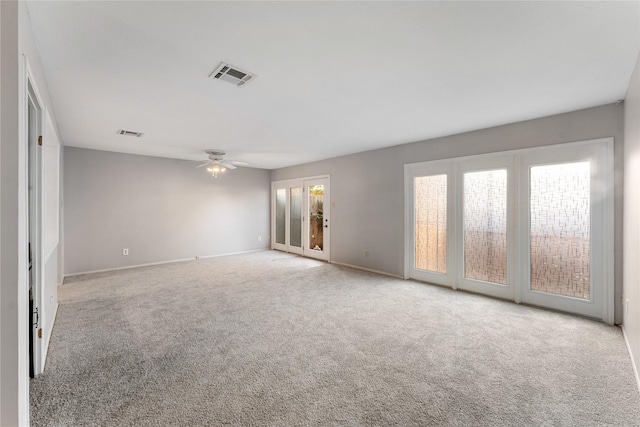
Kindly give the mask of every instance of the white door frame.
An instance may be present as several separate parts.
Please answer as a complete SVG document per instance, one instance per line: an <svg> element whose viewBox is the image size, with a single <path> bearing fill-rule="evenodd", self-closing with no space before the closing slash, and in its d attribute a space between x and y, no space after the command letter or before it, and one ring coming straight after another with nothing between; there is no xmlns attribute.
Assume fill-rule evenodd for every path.
<svg viewBox="0 0 640 427"><path fill-rule="evenodd" d="M456 184L456 174L452 163L448 160L423 163L405 165L405 209L406 215L405 226L406 230L410 230L409 234L405 233L405 278L415 278L422 281L450 287L457 289L455 268L451 262L456 256L455 233L448 231L456 228L456 205L448 195L454 191ZM438 175L447 175L447 211L446 218L447 228L446 243L447 247L446 256L446 273L422 270L416 269L415 248L416 243L414 231L414 227L416 219L414 206L415 196L415 177L422 176L435 176Z"/></svg>
<svg viewBox="0 0 640 427"><path fill-rule="evenodd" d="M330 197L330 175L319 175L315 176L276 181L271 182L271 249L297 254L323 260L330 261L330 233L331 227L328 223L327 231L328 229L327 238L324 242L324 250L319 253L308 248L308 216L305 212L308 208L308 195L306 189L306 183L326 179L327 190L326 191L325 209L323 214L325 219L329 222L331 206L329 201ZM290 197L292 188L303 188L302 199L303 220L301 226L302 247L297 247L290 244L291 232L290 228L291 224L291 212L290 214L291 202ZM276 238L276 193L278 189L286 191L285 215L285 244L277 243Z"/></svg>
<svg viewBox="0 0 640 427"><path fill-rule="evenodd" d="M461 238L457 236L453 258L447 253L448 261L457 260L456 277L437 278L416 274L414 247L414 223L415 219L414 198L414 179L422 173L435 174L429 171L446 170L448 164L451 169L449 183L460 179L462 171L467 169L465 165L482 164L498 157L512 157L512 172L508 177L511 198L509 202L511 225L508 229L508 234L519 243L512 242L513 253L511 254L509 270L510 277L518 281L513 288L513 296L501 295L493 295L511 299L517 303L523 301L523 283L529 284L528 268L521 268L519 273L512 269L520 265L529 265L529 249L524 242L528 242L528 175L527 159L557 154L559 160L564 152L573 153L573 159L580 158L576 153L586 152L597 153L597 162L593 167L598 175L592 177L592 183L597 183L592 191L592 200L599 200L601 205L596 217L592 217L592 229L597 225L597 232L601 236L598 253L591 251L592 261L601 260L600 267L591 270L592 283L599 283L601 287L601 298L593 304L598 306L596 310L579 313L589 316L598 317L608 324L614 324L614 224L613 151L613 138L598 139L479 155L454 158L405 165L405 278L412 278L455 288L460 287L461 263L455 252L462 250ZM454 197L448 197L448 210L447 243L451 243L449 234L460 236L461 211L456 213L455 220L449 221L451 211L458 209L460 205L450 207L449 202ZM560 307L551 305L550 308L573 312L576 304ZM530 303L538 305L540 301L532 300L528 295L524 298ZM493 294L476 288L474 292ZM450 263L447 267L448 273L454 270ZM527 191L523 193L523 186L527 186ZM512 193L514 188L518 189L517 194ZM459 189L462 184L458 183L455 188Z"/></svg>
<svg viewBox="0 0 640 427"><path fill-rule="evenodd" d="M303 237L303 255L306 256L326 261L330 261L330 250L331 224L330 215L331 211L330 190L330 180L328 176L326 177L309 179L305 179L303 183ZM311 219L309 213L310 201L309 186L324 185L323 196L323 217L321 227L323 230L323 246L322 250L316 250L311 248L310 237L310 231Z"/></svg>
<svg viewBox="0 0 640 427"><path fill-rule="evenodd" d="M29 286L28 257L28 243L31 242L35 246L32 250L33 258L32 268L33 272L33 290L34 310L38 315L31 314L33 325L28 325L33 329L34 375L40 375L44 369L44 347L45 341L41 332L45 318L44 289L44 272L45 258L43 237L44 223L44 215L42 214L44 181L42 148L38 143L38 136L42 136L44 132L45 108L35 83L31 70L25 57L26 67L25 118L26 163L26 169L24 173L26 177L26 199L27 207L25 212L27 228L27 259L27 291ZM30 102L34 105L36 112L35 135L31 135L28 110ZM33 194L29 190L28 185L30 177L34 182ZM36 233L34 238L29 237L32 232ZM29 206L34 203L33 212ZM30 152L35 158L31 158Z"/></svg>
<svg viewBox="0 0 640 427"><path fill-rule="evenodd" d="M286 252L303 255L303 238L304 228L302 222L300 227L301 239L301 246L299 247L290 244L291 236L291 189L296 188L303 188L303 180L297 179L291 180L272 182L271 207L272 214L271 229L271 249L280 250ZM276 226L277 216L277 190L285 190L285 238L284 243L278 243L276 238L277 230Z"/></svg>
<svg viewBox="0 0 640 427"><path fill-rule="evenodd" d="M497 156L478 159L463 160L455 164L456 178L461 190L456 193L456 227L459 231L456 235L456 253L459 254L455 257L457 276L457 288L505 299L514 299L516 283L515 276L516 271L515 267L516 259L514 247L516 243L515 234L517 219L515 215L516 208L514 199L515 191L513 156L505 155L497 155ZM490 282L472 279L465 277L464 238L464 173L486 171L506 168L507 172L507 253L507 279L504 285Z"/></svg>
<svg viewBox="0 0 640 427"><path fill-rule="evenodd" d="M522 176L529 173L530 167L535 166L559 164L587 161L591 164L590 197L590 264L591 287L589 300L537 291L521 287L521 302L571 312L577 312L592 317L600 317L607 323L613 323L613 309L609 314L607 292L606 286L593 286L593 283L607 283L608 269L607 265L611 264L611 273L613 273L613 214L608 218L607 205L613 207L613 193L612 168L608 166L610 156L612 160L613 146L612 141L599 144L582 145L578 151L575 146L559 147L553 150L528 153L520 157ZM523 235L520 242L527 243L520 248L521 265L528 265L530 258L530 184L528 180L522 179L519 193L523 200L520 221L524 226L520 230ZM530 283L530 267L521 271L523 283ZM605 249L611 244L611 250ZM613 279L609 282L613 285ZM611 322L606 321L610 318Z"/></svg>

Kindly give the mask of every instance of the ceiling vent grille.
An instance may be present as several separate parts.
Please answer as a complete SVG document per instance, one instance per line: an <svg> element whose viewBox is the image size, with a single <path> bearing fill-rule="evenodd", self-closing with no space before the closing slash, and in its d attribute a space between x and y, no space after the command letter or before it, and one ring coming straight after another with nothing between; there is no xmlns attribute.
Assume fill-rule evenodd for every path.
<svg viewBox="0 0 640 427"><path fill-rule="evenodd" d="M216 68L210 75L209 77L215 79L226 81L240 87L243 86L253 79L257 77L256 75L242 70L237 67L221 62Z"/></svg>
<svg viewBox="0 0 640 427"><path fill-rule="evenodd" d="M122 135L138 137L142 137L144 133L132 131L120 129L119 131L118 129L118 134Z"/></svg>

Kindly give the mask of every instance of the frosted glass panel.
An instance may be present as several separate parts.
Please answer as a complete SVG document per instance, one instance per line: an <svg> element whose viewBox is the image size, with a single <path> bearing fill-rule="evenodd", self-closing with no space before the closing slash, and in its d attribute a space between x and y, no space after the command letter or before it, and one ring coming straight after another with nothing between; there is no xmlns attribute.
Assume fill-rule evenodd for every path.
<svg viewBox="0 0 640 427"><path fill-rule="evenodd" d="M415 255L415 268L434 272L447 273L447 260L446 256L447 250L446 240L447 234L447 175L442 175L415 177L415 236L416 240Z"/></svg>
<svg viewBox="0 0 640 427"><path fill-rule="evenodd" d="M506 284L507 267L507 170L499 170L464 173L464 217L463 221L464 233L464 277L501 284Z"/></svg>
<svg viewBox="0 0 640 427"><path fill-rule="evenodd" d="M531 237L531 289L557 294L586 299L590 297L590 162L580 162L554 165L531 167L530 173L531 193L530 199Z"/></svg>
<svg viewBox="0 0 640 427"><path fill-rule="evenodd" d="M276 243L281 244L285 244L285 225L286 203L286 189L276 189Z"/></svg>
<svg viewBox="0 0 640 427"><path fill-rule="evenodd" d="M301 238L302 240L302 188L290 188L290 246L302 247Z"/></svg>

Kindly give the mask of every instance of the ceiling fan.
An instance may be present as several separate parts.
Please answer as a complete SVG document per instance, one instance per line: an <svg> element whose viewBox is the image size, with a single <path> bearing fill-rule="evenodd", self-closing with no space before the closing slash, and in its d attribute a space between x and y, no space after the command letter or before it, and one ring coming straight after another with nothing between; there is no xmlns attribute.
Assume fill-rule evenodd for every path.
<svg viewBox="0 0 640 427"><path fill-rule="evenodd" d="M204 151L208 154L209 160L195 167L198 168L203 167L208 165L207 171L211 173L214 178L217 178L219 173L223 172L227 169L236 169L237 166L247 166L248 163L239 161L225 160L224 158L225 152L217 149L211 149Z"/></svg>

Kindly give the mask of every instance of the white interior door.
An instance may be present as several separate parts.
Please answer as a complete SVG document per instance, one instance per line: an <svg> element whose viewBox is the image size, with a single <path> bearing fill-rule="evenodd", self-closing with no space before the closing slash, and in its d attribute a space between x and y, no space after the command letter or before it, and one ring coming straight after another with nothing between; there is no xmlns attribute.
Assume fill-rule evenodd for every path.
<svg viewBox="0 0 640 427"><path fill-rule="evenodd" d="M304 235L303 248L303 253L305 256L330 261L330 255L330 193L329 178L318 178L304 181L303 186L304 203L303 224Z"/></svg>

